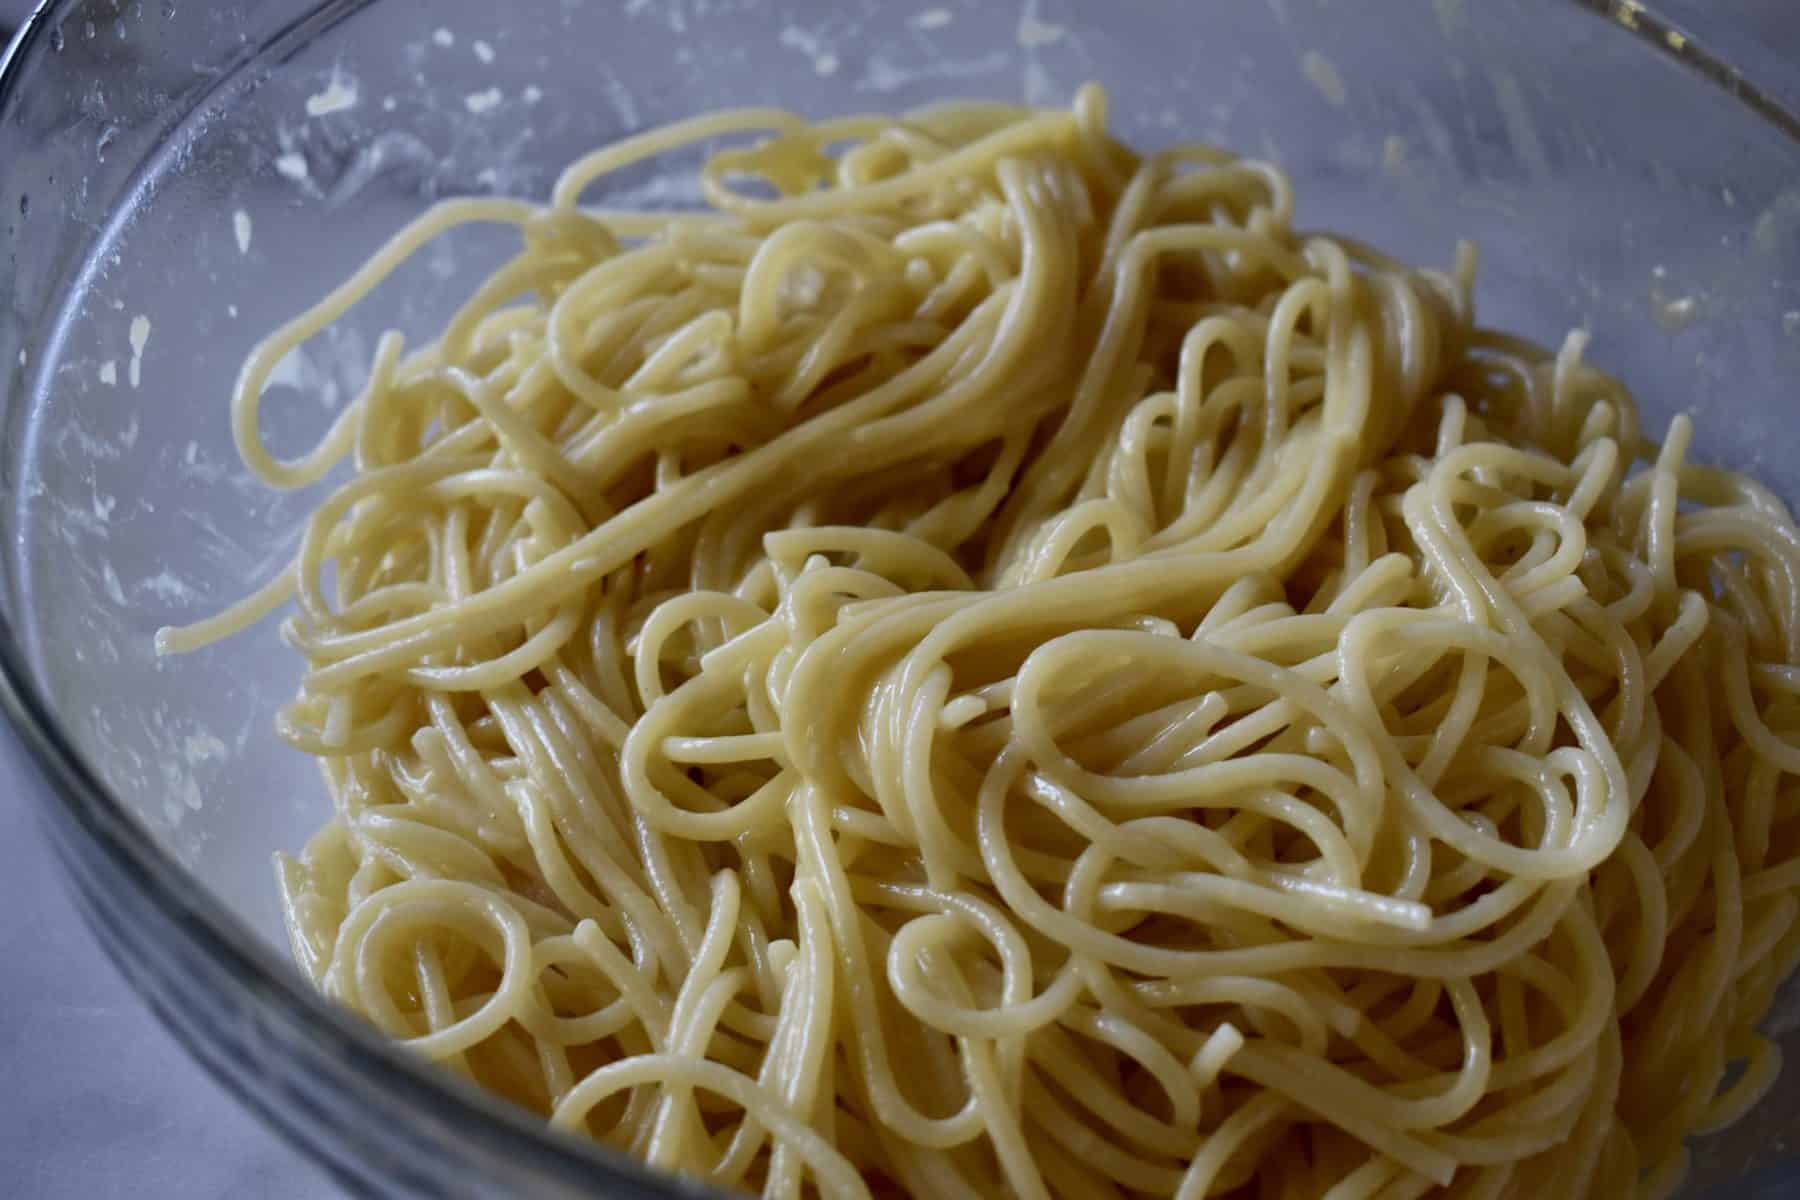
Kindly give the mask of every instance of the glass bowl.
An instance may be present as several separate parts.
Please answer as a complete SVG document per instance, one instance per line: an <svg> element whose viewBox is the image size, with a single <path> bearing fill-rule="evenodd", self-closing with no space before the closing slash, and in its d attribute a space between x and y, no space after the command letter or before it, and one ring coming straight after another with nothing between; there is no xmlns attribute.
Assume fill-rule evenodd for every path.
<svg viewBox="0 0 1800 1200"><path fill-rule="evenodd" d="M228 385L255 339L318 295L411 214L445 195L544 195L559 164L630 130L720 105L777 103L809 114L905 108L955 94L1061 103L1087 78L1109 86L1116 127L1142 145L1201 138L1279 160L1295 175L1302 223L1350 232L1418 263L1447 263L1459 236L1482 244L1482 320L1549 342L1577 324L1594 331L1592 358L1632 385L1656 428L1678 409L1696 414L1699 457L1745 469L1800 500L1800 123L1642 6L1545 0L1371 7L1315 0L1196 4L828 0L511 0L255 0L227 5L151 0L55 0L22 30L0 77L0 529L0 692L40 778L35 798L87 918L131 982L208 1069L357 1193L440 1197L694 1194L599 1149L561 1136L402 1054L319 998L288 963L268 860L323 820L327 799L309 764L271 736L271 714L297 682L298 665L267 626L192 657L158 660L154 629L212 611L263 581L288 557L315 494L270 495L237 466L225 413ZM505 245L471 233L422 256L283 370L264 410L276 451L308 445L359 384L378 329L432 330ZM1782 1138L1800 1127L1800 1071L1746 1121L1698 1147L1692 1194L1791 1195L1800 1173ZM618 179L638 203L691 200L663 163Z"/></svg>

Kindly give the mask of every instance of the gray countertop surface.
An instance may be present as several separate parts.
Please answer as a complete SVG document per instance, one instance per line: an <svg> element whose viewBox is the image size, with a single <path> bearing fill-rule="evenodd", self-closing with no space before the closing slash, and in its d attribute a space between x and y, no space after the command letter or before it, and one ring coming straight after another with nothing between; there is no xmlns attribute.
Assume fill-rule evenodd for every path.
<svg viewBox="0 0 1800 1200"><path fill-rule="evenodd" d="M105 958L77 915L31 808L37 785L0 743L0 963L0 1134L0 1193L21 1198L104 1200L111 1198L314 1198L340 1195L322 1172L279 1141L206 1075L160 1025ZM1651 0L1650 6L1682 22L1789 105L1800 101L1800 7L1780 0ZM0 26L15 26L31 5L20 0L0 0Z"/></svg>
<svg viewBox="0 0 1800 1200"><path fill-rule="evenodd" d="M22 1200L60 1200L264 1198L279 1200L340 1195L325 1175L261 1126L189 1058L108 962L77 914L32 807L40 783L25 780L23 763L0 757L0 962L0 1120L0 1194Z"/></svg>

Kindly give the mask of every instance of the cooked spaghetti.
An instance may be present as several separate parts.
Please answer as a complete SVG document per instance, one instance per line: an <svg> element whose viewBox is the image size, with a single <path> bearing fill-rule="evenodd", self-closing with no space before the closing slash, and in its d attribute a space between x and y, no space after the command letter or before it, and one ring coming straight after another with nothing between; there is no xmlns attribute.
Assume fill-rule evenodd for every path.
<svg viewBox="0 0 1800 1200"><path fill-rule="evenodd" d="M1687 463L1687 418L1654 443L1623 388L1584 361L1580 333L1553 353L1473 324L1471 252L1448 274L1414 271L1344 237L1295 231L1289 182L1273 167L1196 145L1141 155L1107 135L1103 94L1086 88L1068 112L973 104L809 124L781 111L727 111L630 138L571 165L547 205L471 198L436 206L249 359L232 410L245 462L274 487L310 486L348 457L355 470L315 511L291 569L226 615L160 635L164 650L191 650L296 602L283 633L309 666L280 734L321 761L336 815L279 873L296 958L324 991L421 1054L579 1133L663 1167L771 1196L1578 1197L1668 1194L1685 1171L1683 1137L1731 1122L1768 1087L1779 1055L1755 1027L1800 951L1800 537L1783 502L1746 477ZM428 241L471 221L517 226L523 245L422 348L384 336L366 390L304 458L277 462L262 445L257 408L272 369ZM706 212L609 212L581 200L610 171L704 143Z"/></svg>

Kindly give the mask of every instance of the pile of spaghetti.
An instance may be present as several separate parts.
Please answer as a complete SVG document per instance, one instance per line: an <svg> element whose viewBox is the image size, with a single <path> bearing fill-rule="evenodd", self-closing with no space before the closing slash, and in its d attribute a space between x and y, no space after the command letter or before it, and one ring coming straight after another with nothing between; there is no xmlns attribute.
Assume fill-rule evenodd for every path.
<svg viewBox="0 0 1800 1200"><path fill-rule="evenodd" d="M651 1164L774 1197L1664 1196L1685 1171L1684 1137L1734 1120L1768 1087L1779 1055L1754 1028L1800 950L1800 538L1783 503L1748 478L1687 463L1688 420L1654 443L1622 387L1586 363L1578 333L1554 353L1472 324L1470 253L1448 274L1415 272L1345 238L1296 232L1288 181L1273 167L1197 146L1139 155L1106 133L1103 95L1087 88L1068 112L973 104L812 124L774 110L712 114L612 145L569 167L548 205L474 198L440 204L249 360L232 413L245 460L273 486L308 486L348 457L355 470L315 511L292 569L224 616L161 635L164 650L194 649L295 601L283 633L309 667L279 732L322 762L336 814L300 856L278 861L296 956L325 992L444 1067ZM523 246L426 346L381 340L368 387L313 453L282 463L261 444L257 406L272 368L428 241L469 221L517 225ZM700 173L709 211L644 214L582 205L602 175L675 149L722 145Z"/></svg>

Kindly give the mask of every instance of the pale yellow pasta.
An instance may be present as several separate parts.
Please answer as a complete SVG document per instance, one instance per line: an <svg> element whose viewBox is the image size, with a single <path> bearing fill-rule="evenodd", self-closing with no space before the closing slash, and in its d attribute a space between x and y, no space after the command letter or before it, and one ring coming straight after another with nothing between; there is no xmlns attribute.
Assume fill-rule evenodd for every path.
<svg viewBox="0 0 1800 1200"><path fill-rule="evenodd" d="M165 651L195 649L295 602L283 632L309 668L280 732L320 759L337 814L279 873L296 957L322 989L391 1036L549 1119L662 1167L773 1197L1571 1197L1668 1194L1685 1174L1684 1138L1738 1118L1775 1078L1780 1054L1755 1028L1800 952L1800 536L1783 504L1746 478L1687 464L1688 419L1653 443L1622 387L1586 363L1580 333L1552 353L1473 324L1471 251L1447 274L1409 270L1348 239L1294 230L1290 186L1277 169L1200 146L1140 155L1106 134L1104 95L1090 86L1066 113L972 104L814 124L767 110L708 115L601 150L571 167L547 204L472 199L439 205L250 357L232 411L245 461L274 487L309 486L349 459L289 570L231 612L159 636ZM313 452L283 463L263 449L257 411L269 372L434 237L476 220L518 227L523 246L426 346L382 338L366 389ZM698 214L584 208L609 171L716 138Z"/></svg>

